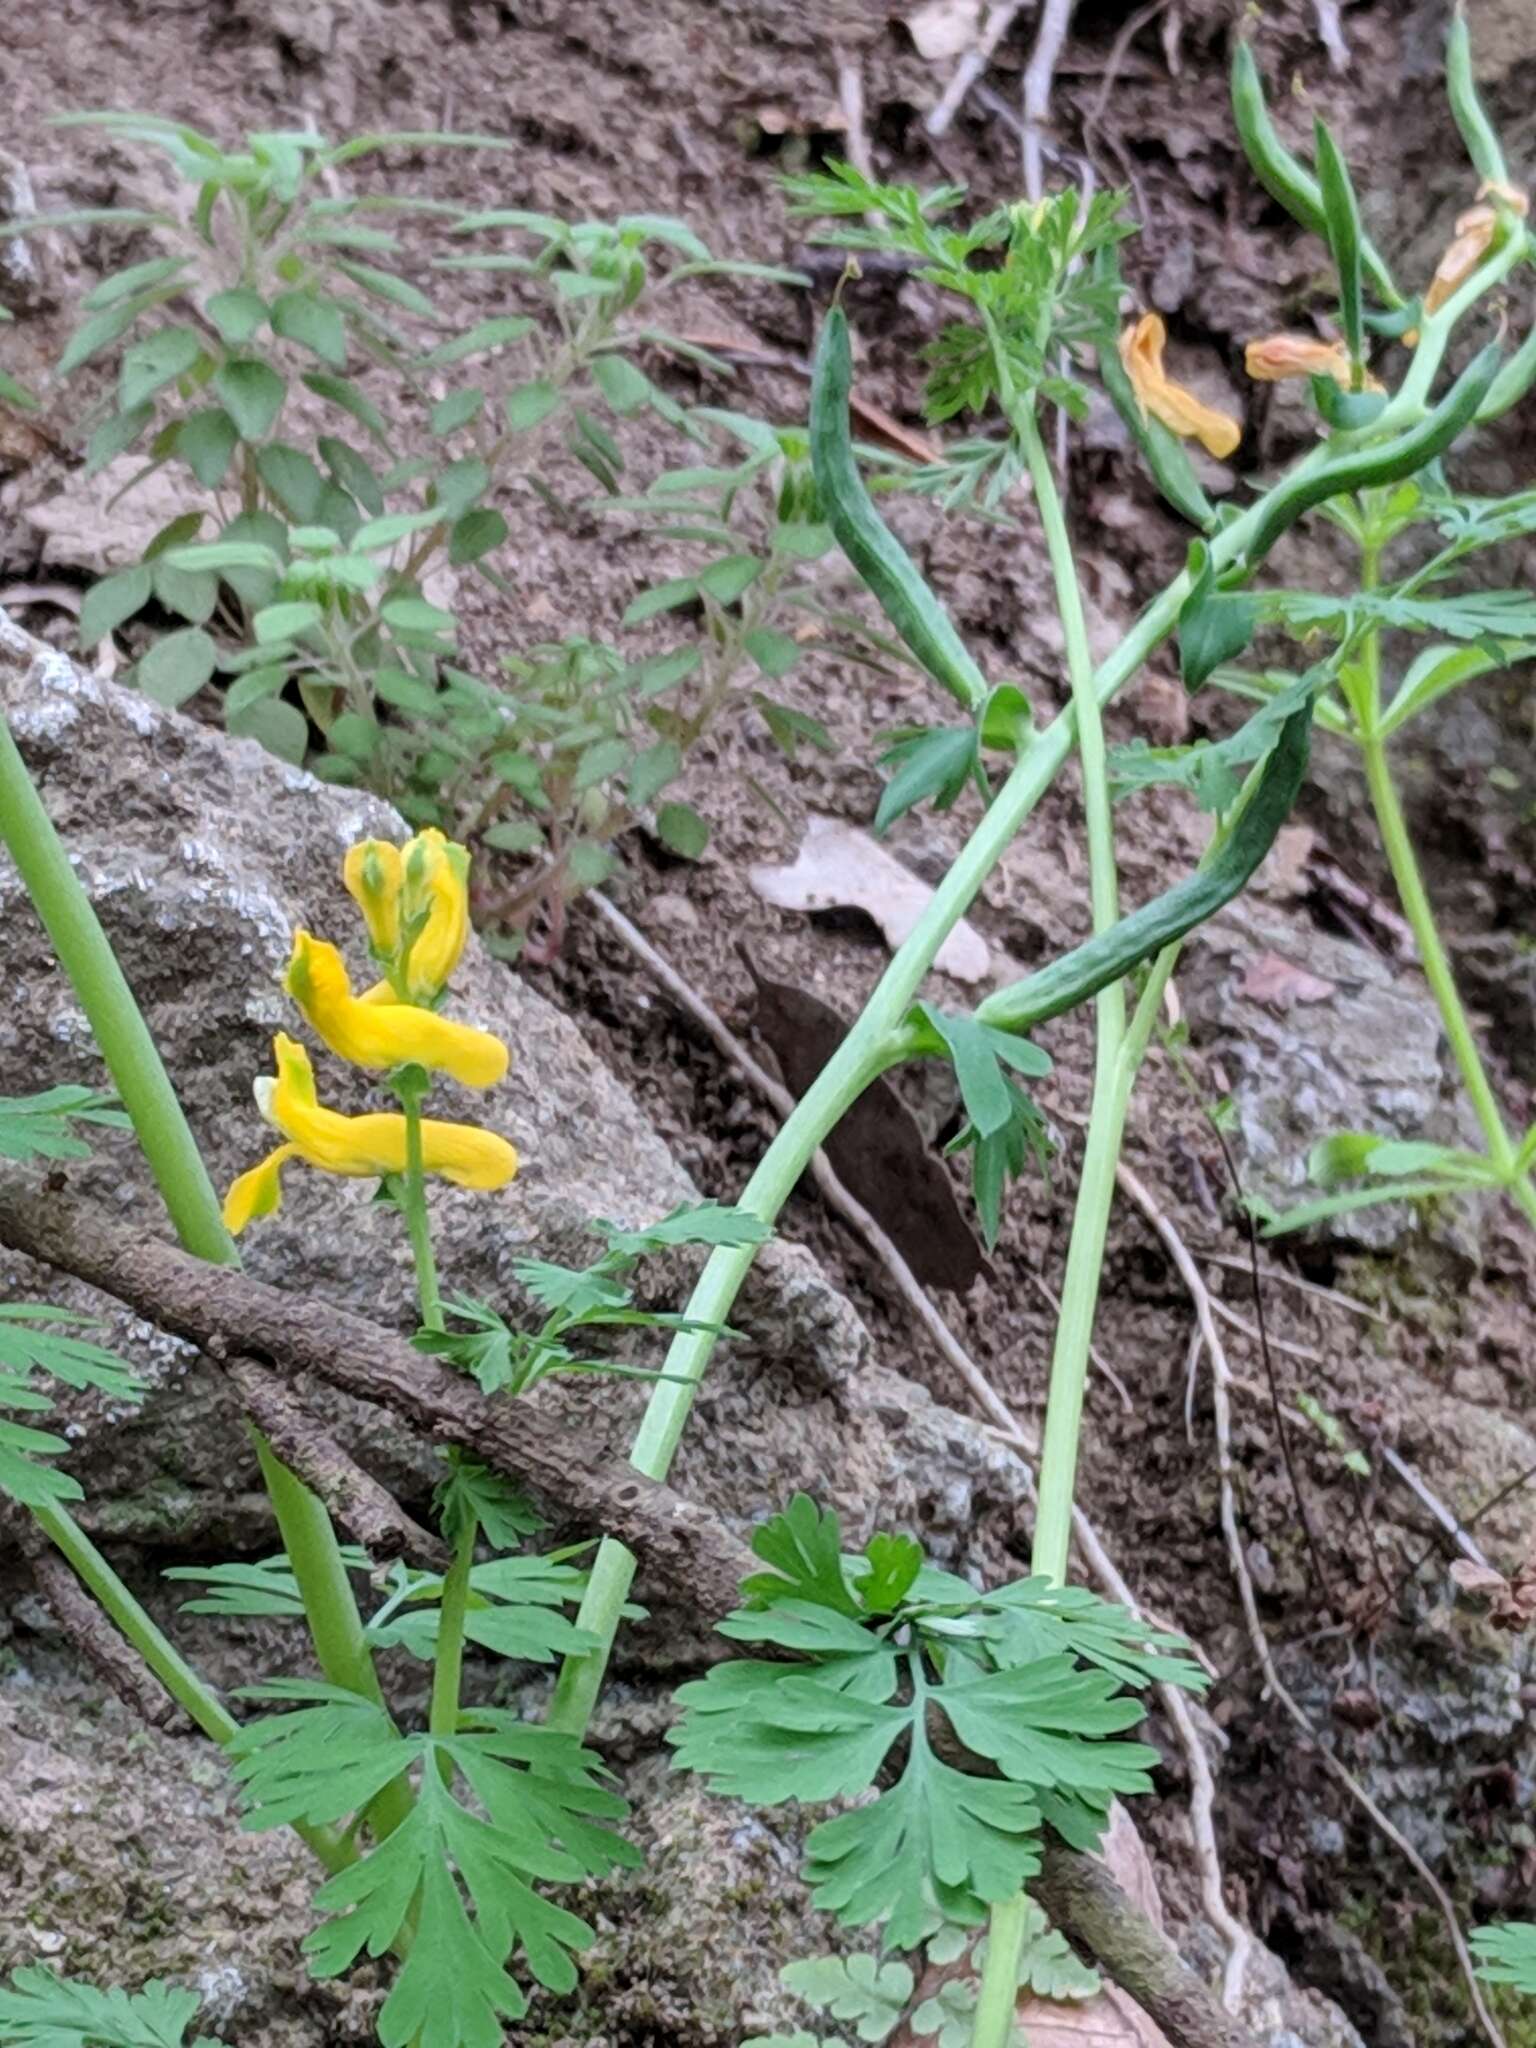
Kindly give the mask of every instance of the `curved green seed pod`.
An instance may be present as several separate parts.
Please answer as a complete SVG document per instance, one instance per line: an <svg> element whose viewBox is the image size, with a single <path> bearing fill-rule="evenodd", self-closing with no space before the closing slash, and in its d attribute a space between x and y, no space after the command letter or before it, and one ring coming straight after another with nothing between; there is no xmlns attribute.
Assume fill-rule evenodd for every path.
<svg viewBox="0 0 1536 2048"><path fill-rule="evenodd" d="M1322 190L1316 177L1286 146L1271 120L1256 62L1247 41L1239 38L1234 51L1231 76L1231 94L1237 133L1249 162L1261 185L1301 224L1327 242L1328 230ZM1392 309L1403 303L1385 261L1367 236L1360 236L1361 265L1375 293Z"/></svg>
<svg viewBox="0 0 1536 2048"><path fill-rule="evenodd" d="M1494 382L1502 356L1497 343L1489 343L1474 357L1436 407L1419 425L1378 446L1343 456L1322 469L1279 487L1268 501L1265 515L1246 551L1245 564L1250 571L1262 560L1282 534L1307 511L1332 497L1396 482L1412 475L1446 451L1477 416Z"/></svg>
<svg viewBox="0 0 1536 2048"><path fill-rule="evenodd" d="M1474 78L1470 36L1464 15L1458 6L1448 34L1446 57L1447 91L1452 114L1472 164L1485 182L1505 185L1510 181L1499 139L1479 99Z"/></svg>
<svg viewBox="0 0 1536 2048"><path fill-rule="evenodd" d="M1225 843L1206 867L1048 966L986 999L975 1012L977 1021L1001 1030L1024 1031L1076 1007L1209 919L1245 887L1271 847L1298 794L1309 758L1312 712L1310 700L1285 720L1250 800Z"/></svg>
<svg viewBox="0 0 1536 2048"><path fill-rule="evenodd" d="M920 665L973 713L979 712L988 695L988 685L945 611L898 540L881 521L860 476L853 451L848 404L853 372L846 319L840 307L832 308L824 320L814 362L810 414L812 469L828 524L848 558Z"/></svg>

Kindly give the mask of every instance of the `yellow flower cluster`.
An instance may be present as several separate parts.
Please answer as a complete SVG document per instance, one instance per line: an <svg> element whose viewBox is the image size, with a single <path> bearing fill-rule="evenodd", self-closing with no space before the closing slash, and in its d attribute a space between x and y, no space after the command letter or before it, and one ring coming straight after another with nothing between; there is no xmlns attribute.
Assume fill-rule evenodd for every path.
<svg viewBox="0 0 1536 2048"><path fill-rule="evenodd" d="M341 1058L370 1069L389 1069L414 1064L479 1089L492 1086L506 1074L509 1049L491 1034L438 1015L436 1007L462 955L469 931L467 852L430 829L400 847L374 839L351 848L344 864L344 883L362 911L374 957L385 978L357 996L339 949L301 928L296 934L283 986L320 1040ZM280 1032L274 1040L276 1077L257 1081L257 1106L285 1141L233 1183L223 1204L226 1226L235 1233L279 1208L281 1168L292 1158L345 1177L373 1178L406 1170L406 1118L397 1112L346 1116L320 1105L309 1055L295 1040ZM475 1126L422 1120L423 1169L465 1187L496 1190L517 1173L517 1152L505 1139Z"/></svg>

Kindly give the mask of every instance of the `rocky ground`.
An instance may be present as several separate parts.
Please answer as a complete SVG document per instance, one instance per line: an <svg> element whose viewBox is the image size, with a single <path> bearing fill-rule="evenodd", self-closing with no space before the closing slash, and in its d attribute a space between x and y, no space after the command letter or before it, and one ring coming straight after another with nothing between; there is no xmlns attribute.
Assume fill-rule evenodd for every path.
<svg viewBox="0 0 1536 2048"><path fill-rule="evenodd" d="M685 216L715 247L777 263L798 251L775 173L840 148L837 67L858 65L876 169L895 177L967 179L986 204L1017 190L1017 140L1009 125L1024 39L939 146L920 130L939 78L886 7L665 4L184 6L71 1L11 25L0 61L11 154L45 207L129 202L135 175L119 147L43 117L108 99L217 126L486 127L518 139L511 161L408 159L413 181L455 200L600 214L639 204ZM1464 2037L1465 2013L1437 1915L1265 1693L1220 1539L1209 1393L1186 1403L1189 1296L1143 1213L1122 1203L1109 1246L1097 1343L1108 1368L1091 1387L1082 1498L1139 1597L1195 1636L1221 1676L1211 1700L1218 1839L1230 1897L1304 1986L1326 1992L1371 2045ZM217 1177L245 1164L258 1137L247 1088L281 1008L273 981L293 921L339 920L338 850L379 813L11 641L0 644L0 693L165 1044ZM1532 1866L1526 1640L1492 1635L1454 1595L1434 1519L1384 1462L1358 1487L1320 1439L1298 1443L1318 1557L1303 1543L1251 1336L1230 1331L1246 1556L1282 1673L1319 1732L1474 1917L1528 1910ZM1133 1115L1127 1158L1200 1257L1212 1290L1251 1327L1242 1237L1200 1102L1232 1094L1245 1183L1279 1197L1319 1129L1358 1126L1453 1136L1459 1116L1432 1005L1394 930L1350 764L1320 741L1304 806L1252 893L1197 941L1179 978L1192 1073L1155 1057ZM17 1572L0 1687L0 1825L25 1901L0 1958L197 1981L228 2040L284 2047L367 2039L369 1993L309 1986L296 1956L305 1896L295 1855L236 1833L221 1776L191 1742L140 1731L82 1675ZM996 1572L1028 1548L1024 1468L968 1417L968 1398L857 1242L802 1191L687 1442L677 1479L742 1526L807 1484L857 1523L915 1527L942 1559ZM479 958L468 999L519 1048L504 1111L528 1162L495 1231L464 1201L445 1205L455 1282L494 1292L529 1243L561 1257L590 1215L645 1220L694 1189L729 1197L772 1129L751 1090L593 916L580 911L556 965L514 974ZM1286 1400L1310 1394L1467 1520L1536 1462L1528 1389L1530 1246L1493 1210L1289 1248L1271 1261L1263 1308ZM1056 121L1068 164L1132 186L1146 231L1128 266L1208 396L1247 404L1253 465L1295 446L1297 415L1238 394L1240 343L1316 303L1315 256L1241 172L1220 91L1226 8L1176 4L1125 37L1130 10L1084 2L1059 72ZM730 2042L749 2011L777 2019L772 1963L814 1936L779 1835L711 1808L661 1769L662 1687L697 1651L685 1634L636 1638L602 1733L628 1774L652 1857L644 1878L603 1901L603 1939L577 2012L539 2016L572 2043ZM838 752L787 766L752 720L721 732L691 769L688 792L715 828L706 860L688 868L632 843L615 898L732 1025L750 1028L752 964L851 1013L887 957L872 924L775 910L748 883L751 865L792 859L809 815L868 822L875 732L936 713L923 688L820 664L785 693L827 721ZM1524 675L1456 699L1409 759L1410 795L1460 969L1496 1043L1511 1115L1532 1113L1531 736ZM1309 5L1271 9L1259 47L1273 79L1297 74L1372 176L1372 232L1425 273L1467 185L1431 81L1439 8L1376 0L1343 11L1351 67L1332 72ZM142 1425L80 1428L95 1525L146 1585L164 1561L270 1548L252 1471L214 1373L140 1327L122 1332L159 1386ZM952 1325L1023 1419L1037 1425L1088 1082L1086 1029L1069 1018L1045 1034L1057 1068L1041 1098L1064 1147L1051 1181L1019 1187L991 1271L939 1299ZM23 626L62 646L70 623L40 586L78 589L127 538L134 505L81 507L69 406L55 400L37 428L0 428L0 599ZM1064 693L1037 542L902 508L903 528L987 664L1051 710ZM512 500L514 594L471 599L476 656L567 632L608 633L655 565L635 540L557 528L531 491ZM1070 469L1098 640L1111 642L1183 549L1111 438L1091 431ZM1042 804L972 912L996 974L1078 937L1085 877L1071 785ZM259 1271L403 1317L407 1275L354 1208L299 1194L255 1247ZM4 873L0 1093L79 1076L88 1042ZM50 238L30 275L0 275L7 366L29 377L53 355L107 247L92 234ZM931 306L921 285L856 287L862 389L910 422ZM1522 0L1481 0L1470 12L1515 163L1536 155L1536 38ZM1121 811L1127 897L1164 888L1198 852L1202 822L1161 792ZM1203 1956L1186 1814L1187 1760L1161 1724L1161 1797L1147 1824L1174 1921ZM805 349L808 310L793 293L758 285L698 295L697 319L791 358ZM1253 2019L1278 2043L1348 2041L1347 2022L1256 1968ZM1170 675L1155 670L1114 713L1114 737L1181 738L1191 716ZM347 1418L375 1468L418 1501L431 1481L427 1455L377 1415ZM917 877L938 878L969 819L906 818L890 844ZM1528 1553L1534 1509L1518 1485L1476 1524L1476 1541L1504 1566ZM619 1446L635 1403L611 1388L560 1398L582 1436ZM271 1646L182 1619L177 1635L222 1676ZM753 406L796 419L805 385L791 369L745 370ZM142 1200L125 1153L105 1152L88 1190L130 1212ZM1528 441L1476 451L1490 488L1529 476ZM635 469L676 460L656 428ZM1326 555L1297 553L1297 580L1327 578Z"/></svg>

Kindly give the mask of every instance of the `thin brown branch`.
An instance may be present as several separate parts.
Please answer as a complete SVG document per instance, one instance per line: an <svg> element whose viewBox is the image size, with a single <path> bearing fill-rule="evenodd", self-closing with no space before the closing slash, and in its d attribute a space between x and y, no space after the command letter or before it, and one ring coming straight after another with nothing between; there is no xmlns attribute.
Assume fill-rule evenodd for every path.
<svg viewBox="0 0 1536 2048"><path fill-rule="evenodd" d="M389 1331L353 1315L266 1285L234 1269L211 1266L66 1196L39 1196L0 1185L0 1242L83 1279L221 1360L254 1354L286 1378L310 1374L392 1411L443 1442L462 1446L584 1525L612 1534L642 1555L661 1580L689 1587L703 1613L717 1617L735 1606L740 1578L755 1566L751 1554L711 1513L624 1466L576 1456L568 1423L529 1400L496 1400Z"/></svg>
<svg viewBox="0 0 1536 2048"><path fill-rule="evenodd" d="M961 57L939 101L926 118L924 125L929 136L937 139L944 135L969 91L987 68L996 49L1022 7L1024 0L996 0L988 12L975 45Z"/></svg>
<svg viewBox="0 0 1536 2048"><path fill-rule="evenodd" d="M253 1358L236 1355L225 1367L247 1416L257 1425L282 1461L305 1482L377 1564L404 1557L429 1569L446 1570L452 1558L447 1545L408 1515L381 1484L356 1464L323 1428L302 1399L282 1378Z"/></svg>
<svg viewBox="0 0 1536 2048"><path fill-rule="evenodd" d="M164 1690L80 1582L73 1571L23 1510L0 1502L0 1533L12 1539L26 1560L37 1591L65 1635L108 1687L149 1724L170 1733L184 1732L190 1725L181 1709Z"/></svg>
<svg viewBox="0 0 1536 2048"><path fill-rule="evenodd" d="M1050 1841L1045 1849L1042 1872L1030 1888L1055 1925L1102 1962L1108 1948L1115 1952L1114 1981L1151 2015L1168 2036L1186 2048L1256 2048L1256 2036L1213 1998L1202 1979L1188 1966L1150 1921L1141 1915L1104 1864Z"/></svg>

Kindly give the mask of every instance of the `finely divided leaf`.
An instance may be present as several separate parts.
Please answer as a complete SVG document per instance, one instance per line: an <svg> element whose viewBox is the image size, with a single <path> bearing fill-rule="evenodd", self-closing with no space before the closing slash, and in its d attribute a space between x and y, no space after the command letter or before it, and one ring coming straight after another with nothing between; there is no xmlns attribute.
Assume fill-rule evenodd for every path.
<svg viewBox="0 0 1536 2048"><path fill-rule="evenodd" d="M61 1977L42 1967L19 1968L0 1989L0 2038L12 2048L187 2048L187 2031L202 2003L197 1993L153 1979L135 1994L117 1988L105 1989ZM218 2048L205 2037L199 2037L189 2048Z"/></svg>

